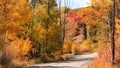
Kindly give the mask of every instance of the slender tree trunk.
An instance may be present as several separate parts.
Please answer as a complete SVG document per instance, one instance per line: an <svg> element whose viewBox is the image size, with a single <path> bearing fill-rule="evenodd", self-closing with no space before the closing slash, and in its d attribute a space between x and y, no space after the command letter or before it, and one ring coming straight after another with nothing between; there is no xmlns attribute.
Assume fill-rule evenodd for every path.
<svg viewBox="0 0 120 68"><path fill-rule="evenodd" d="M83 39L86 40L87 38L87 28L85 23L83 23L83 37L84 35Z"/></svg>
<svg viewBox="0 0 120 68"><path fill-rule="evenodd" d="M7 63L6 56L4 55L6 54L5 51L6 44L5 46L6 33L6 26L7 22L6 24L7 20L7 8L6 8L8 1L6 1L4 5L3 3L4 7L3 13L4 17L4 21L2 27L2 39L1 43L2 47L1 46L2 50L1 63L2 65L3 63L3 65Z"/></svg>
<svg viewBox="0 0 120 68"><path fill-rule="evenodd" d="M63 43L63 38L62 40L63 36L63 30L62 25L61 12L61 0L57 0L59 1L59 22L61 29L60 34L61 32L60 42Z"/></svg>
<svg viewBox="0 0 120 68"><path fill-rule="evenodd" d="M6 35L4 27L1 28L3 28L2 31L2 38L1 45L2 45L1 49L2 53L1 60L1 64L5 64L4 60L5 62L5 39Z"/></svg>
<svg viewBox="0 0 120 68"><path fill-rule="evenodd" d="M60 26L62 26L61 14L61 0L59 0L59 17L60 21L59 22Z"/></svg>
<svg viewBox="0 0 120 68"><path fill-rule="evenodd" d="M62 24L62 46L64 44L65 34L65 18L64 21ZM64 17L65 17L65 16L64 15Z"/></svg>
<svg viewBox="0 0 120 68"><path fill-rule="evenodd" d="M61 33L60 42L61 42L61 44L63 45L64 42L64 22L66 21L64 20L64 22L63 23L61 18L61 0L58 0L58 4L59 4L59 19L60 20L59 23L61 28L61 32L60 33ZM64 16L64 17L66 17ZM65 19L65 18L64 19Z"/></svg>
<svg viewBox="0 0 120 68"><path fill-rule="evenodd" d="M113 0L113 4L112 9L110 13L110 35L111 47L111 61L113 64L115 57L115 38L114 40L115 32L115 0Z"/></svg>
<svg viewBox="0 0 120 68"><path fill-rule="evenodd" d="M45 42L45 46L48 46L48 30L49 26L48 28L49 20L49 18L47 18L46 27L46 35ZM48 0L47 5L47 13L49 17L50 15L50 0ZM47 48L45 51L45 54L47 54Z"/></svg>
<svg viewBox="0 0 120 68"><path fill-rule="evenodd" d="M36 5L36 0L31 0L32 14L33 12L32 19L32 20L30 28L30 38L32 41L32 36L34 23L34 9Z"/></svg>
<svg viewBox="0 0 120 68"><path fill-rule="evenodd" d="M65 29L67 28L65 28L66 24L66 20L68 12L69 11L68 8L65 7L69 6L70 8L71 2L70 4L70 0L64 0L65 9L64 10L64 15L63 19L64 17L62 24L62 37L61 35L62 39L62 44L63 46L64 42L66 31Z"/></svg>
<svg viewBox="0 0 120 68"><path fill-rule="evenodd" d="M36 0L31 0L32 9L34 9L36 4Z"/></svg>
<svg viewBox="0 0 120 68"><path fill-rule="evenodd" d="M30 35L29 33L30 40L33 40L33 33L34 21L34 15L35 17L34 13L34 9L36 5L36 0L27 0L28 3L29 1L32 9L32 19L30 25L30 27L28 28L30 31ZM33 58L34 57L36 56L35 52L36 53L34 48L33 48L30 54L32 54Z"/></svg>

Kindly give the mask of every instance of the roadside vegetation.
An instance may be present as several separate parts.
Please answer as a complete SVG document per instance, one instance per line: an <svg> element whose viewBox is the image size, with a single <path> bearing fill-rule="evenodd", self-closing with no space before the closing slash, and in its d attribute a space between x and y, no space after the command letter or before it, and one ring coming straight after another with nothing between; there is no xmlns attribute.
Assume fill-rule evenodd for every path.
<svg viewBox="0 0 120 68"><path fill-rule="evenodd" d="M118 0L91 0L91 5L87 7L76 9L71 9L67 7L66 6L71 6L72 4L70 0L66 0L65 2L65 7L61 7L61 0L57 0L59 4L56 4L56 0L30 0L32 1L26 0L0 0L0 68L4 68L21 67L29 64L53 62L63 60L67 60L68 58L69 57L65 54L74 54L72 55L90 53L95 51L99 53L99 57L96 57L93 62L92 67L93 68L119 68L120 64L120 52L119 46L120 38L120 1Z"/></svg>

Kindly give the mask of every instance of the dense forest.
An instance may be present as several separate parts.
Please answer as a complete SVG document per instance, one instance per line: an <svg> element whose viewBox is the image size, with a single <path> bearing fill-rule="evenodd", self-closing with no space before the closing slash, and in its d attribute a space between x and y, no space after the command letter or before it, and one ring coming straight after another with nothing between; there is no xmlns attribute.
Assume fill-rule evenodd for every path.
<svg viewBox="0 0 120 68"><path fill-rule="evenodd" d="M70 0L64 0L65 7L61 7L61 0L57 0L58 2L57 4L55 0L0 0L0 68L11 68L24 66L28 64L43 63L53 62L63 60L67 60L68 58L65 54L69 53L72 54L83 54L87 52L98 52L99 56L94 59L91 68L119 68L120 66L120 13L120 0L91 0L91 5L87 7L84 7L76 9L72 9L66 6L72 6L72 4Z"/></svg>

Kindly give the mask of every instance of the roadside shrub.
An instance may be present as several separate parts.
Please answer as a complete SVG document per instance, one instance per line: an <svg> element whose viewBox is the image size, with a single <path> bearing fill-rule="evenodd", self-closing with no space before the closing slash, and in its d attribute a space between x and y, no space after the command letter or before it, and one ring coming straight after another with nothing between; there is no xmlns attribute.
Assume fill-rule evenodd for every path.
<svg viewBox="0 0 120 68"><path fill-rule="evenodd" d="M22 39L17 38L15 39L14 40L10 42L6 42L6 44L4 50L4 54L2 56L1 60L3 60L4 61L3 66L19 66L27 64L28 57L29 59L28 53L30 50L32 46L31 47L31 43L29 39L24 40Z"/></svg>

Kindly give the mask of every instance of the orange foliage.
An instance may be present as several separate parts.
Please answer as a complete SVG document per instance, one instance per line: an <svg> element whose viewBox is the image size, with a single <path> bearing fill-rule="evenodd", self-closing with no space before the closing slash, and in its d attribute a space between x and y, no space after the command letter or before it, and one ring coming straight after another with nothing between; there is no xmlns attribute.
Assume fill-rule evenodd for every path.
<svg viewBox="0 0 120 68"><path fill-rule="evenodd" d="M120 43L119 44L120 40L120 34L116 34L115 37L115 58L114 63L116 64L112 65L110 59L111 61L111 53L110 48L110 44L106 42L107 44L107 45L102 47L99 51L99 57L95 58L92 65L92 68L119 68L120 64L119 65L120 61L120 57L119 59L120 55L120 45L119 47Z"/></svg>
<svg viewBox="0 0 120 68"><path fill-rule="evenodd" d="M24 40L22 39L17 38L11 42L8 42L5 48L5 50L8 56L10 56L14 59L21 59L25 57L25 55L28 55L28 53L30 50L32 46L31 47L31 43L29 39Z"/></svg>
<svg viewBox="0 0 120 68"><path fill-rule="evenodd" d="M70 53L75 54L77 50L78 46L79 45L75 42L70 41L72 40L65 39L63 48L63 52L66 53Z"/></svg>
<svg viewBox="0 0 120 68"><path fill-rule="evenodd" d="M115 17L116 23L116 27L115 25L116 29L116 33L120 33L120 19L116 18Z"/></svg>
<svg viewBox="0 0 120 68"><path fill-rule="evenodd" d="M28 2L25 1L27 0L0 0L0 6L1 4L0 9L1 9L0 12L0 26L1 24L0 28L6 29L4 30L7 31L11 33L15 32L19 32L17 31L21 28L20 25L24 25L22 24L27 23L28 25L29 22L28 21L30 20L31 16L31 12L30 7Z"/></svg>

